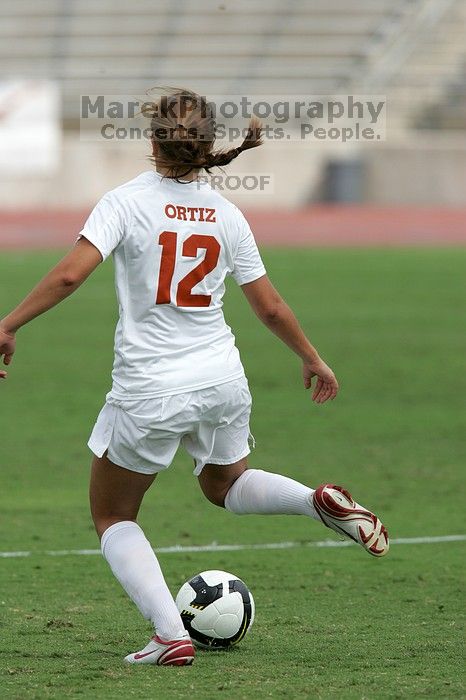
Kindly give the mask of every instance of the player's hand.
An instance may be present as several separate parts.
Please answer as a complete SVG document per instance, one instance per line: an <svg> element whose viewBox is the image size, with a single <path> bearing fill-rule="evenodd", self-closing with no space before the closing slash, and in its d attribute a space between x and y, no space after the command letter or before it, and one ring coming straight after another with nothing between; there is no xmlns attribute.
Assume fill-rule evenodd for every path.
<svg viewBox="0 0 466 700"><path fill-rule="evenodd" d="M3 355L3 364L8 365L11 363L13 355L15 351L16 342L15 335L4 330L0 323L0 359ZM0 370L0 379L5 379L7 376L7 372L4 370Z"/></svg>
<svg viewBox="0 0 466 700"><path fill-rule="evenodd" d="M329 366L319 357L314 360L303 363L303 378L305 389L311 389L313 377L317 377L312 396L313 401L320 404L328 400L333 400L336 396L339 390L339 386L335 375Z"/></svg>

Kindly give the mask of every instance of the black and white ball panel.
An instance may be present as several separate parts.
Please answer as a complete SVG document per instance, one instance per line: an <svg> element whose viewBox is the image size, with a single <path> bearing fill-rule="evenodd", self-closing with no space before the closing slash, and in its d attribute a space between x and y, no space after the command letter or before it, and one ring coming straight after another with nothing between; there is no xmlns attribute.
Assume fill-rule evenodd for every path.
<svg viewBox="0 0 466 700"><path fill-rule="evenodd" d="M203 572L194 577L182 586L176 598L176 602L184 624L192 639L198 646L216 649L225 649L237 644L245 635L252 624L254 619L254 600L249 590L242 580L230 573L216 570Z"/></svg>

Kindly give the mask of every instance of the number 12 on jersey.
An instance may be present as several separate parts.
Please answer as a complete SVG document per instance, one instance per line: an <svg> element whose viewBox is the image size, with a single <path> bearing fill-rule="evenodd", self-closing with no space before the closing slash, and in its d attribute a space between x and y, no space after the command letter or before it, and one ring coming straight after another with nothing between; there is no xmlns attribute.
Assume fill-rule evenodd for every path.
<svg viewBox="0 0 466 700"><path fill-rule="evenodd" d="M205 249L204 259L179 282L176 291L176 305L182 307L209 307L211 300L211 295L199 294L192 294L193 287L204 279L206 275L213 271L217 264L220 252L220 245L216 238L210 235L192 234L184 242L182 248L182 256L195 258L200 249ZM173 231L164 231L160 234L158 242L162 249L156 304L171 304L171 285L176 265L177 233Z"/></svg>

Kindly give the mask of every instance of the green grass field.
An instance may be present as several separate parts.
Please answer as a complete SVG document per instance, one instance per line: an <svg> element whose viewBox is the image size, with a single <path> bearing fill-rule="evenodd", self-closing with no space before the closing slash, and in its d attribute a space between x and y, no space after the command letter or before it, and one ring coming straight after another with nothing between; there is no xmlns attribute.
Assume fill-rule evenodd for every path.
<svg viewBox="0 0 466 700"><path fill-rule="evenodd" d="M177 544L303 542L296 549L164 554L159 556L173 593L191 575L208 568L229 569L246 581L255 596L258 617L250 635L232 652L200 652L193 668L124 667L122 656L144 645L150 630L116 583L101 556L47 556L47 550L98 548L87 509L88 435L108 389L116 311L111 264L105 264L69 301L19 332L17 353L7 382L0 384L1 551L31 550L30 557L0 559L0 697L5 698L159 698L165 699L348 698L464 698L462 671L463 608L460 592L464 568L464 542L394 545L386 560L372 559L358 548L311 548L306 543L335 538L332 532L303 517L233 516L205 502L194 480L188 456L179 453L171 469L158 478L143 507L141 522L155 547ZM315 486L328 480L347 486L361 502L379 513L393 538L464 534L463 488L466 447L464 443L466 250L269 250L264 255L270 274L341 381L342 393L331 405L315 406L301 386L299 362L257 322L234 286L230 286L225 315L237 334L254 399L252 428L258 443L250 465L287 474ZM0 316L9 310L58 257L58 253L2 253L0 257Z"/></svg>

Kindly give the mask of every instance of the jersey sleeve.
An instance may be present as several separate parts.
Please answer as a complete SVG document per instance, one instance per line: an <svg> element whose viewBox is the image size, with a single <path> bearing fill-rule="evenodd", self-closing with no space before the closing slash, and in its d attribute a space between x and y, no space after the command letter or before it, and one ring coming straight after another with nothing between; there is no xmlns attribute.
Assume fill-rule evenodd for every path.
<svg viewBox="0 0 466 700"><path fill-rule="evenodd" d="M232 276L239 286L252 282L266 274L266 270L262 260L252 232L248 223L245 218L241 214L239 242L234 259L234 264Z"/></svg>
<svg viewBox="0 0 466 700"><path fill-rule="evenodd" d="M90 241L100 252L104 261L107 258L123 239L126 227L126 220L124 208L121 203L112 201L108 195L105 195L97 204L91 213L78 237L78 240L83 237Z"/></svg>

